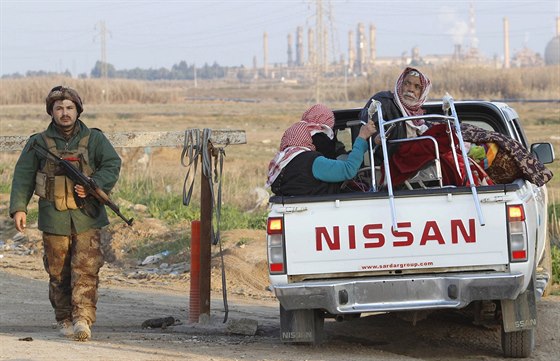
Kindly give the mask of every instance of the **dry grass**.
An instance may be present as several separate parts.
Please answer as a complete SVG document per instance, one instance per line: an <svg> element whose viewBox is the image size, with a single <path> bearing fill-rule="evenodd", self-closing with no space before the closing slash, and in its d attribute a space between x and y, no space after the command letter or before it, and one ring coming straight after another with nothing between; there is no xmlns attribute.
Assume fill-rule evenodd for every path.
<svg viewBox="0 0 560 361"><path fill-rule="evenodd" d="M249 83L242 83L235 79L229 79L210 81L198 81L196 88L193 81L150 81L115 79L77 79L65 77L39 78L0 79L0 105L29 104L42 104L48 90L56 85L62 84L78 89L86 105L101 104L174 104L181 103L188 97L241 98L283 102L313 102L317 94L324 102L362 102L379 90L392 89L395 81L402 70L402 67L384 67L376 69L366 77L361 77L344 79L340 77L325 77L319 81L320 88L315 88L315 79L299 80L299 85L278 80L260 80ZM423 65L422 70L432 79L432 87L431 98L441 98L447 91L457 99L496 99L511 98L540 99L545 98L556 99L560 98L560 66L548 66L529 68L496 69L491 67L468 67L455 64L435 67Z"/></svg>
<svg viewBox="0 0 560 361"><path fill-rule="evenodd" d="M251 192L255 187L262 187L266 176L267 165L277 149L282 132L293 122L299 119L303 111L315 102L314 96L318 94L331 108L361 107L369 96L377 90L390 89L402 68L383 68L366 78L350 79L345 93L342 79L321 80L320 93L316 92L313 84L290 84L268 81L243 84L236 81L204 82L199 80L197 88L190 81L175 81L149 82L144 81L56 78L0 79L0 86L4 91L0 92L0 124L2 135L21 135L34 133L43 130L49 120L44 108L44 99L49 89L58 84L64 84L78 89L84 101L84 113L82 118L89 126L101 128L105 132L129 131L182 130L192 128L237 129L246 131L247 144L231 146L226 149L224 201L250 209L253 202ZM556 67L500 70L485 68L426 68L433 82L432 98L438 98L448 91L457 99L474 98L485 99L509 97L560 99L560 70ZM152 161L146 170L137 161L143 154L143 150L123 150L124 172L128 174L151 175L163 186L168 186L174 192L181 192L185 170L180 163L181 148L152 149ZM550 141L556 149L560 149L560 103L511 103L520 115L529 141ZM254 99L259 102L197 101L191 97ZM549 184L549 193L560 200L560 179L557 175ZM15 161L15 155L2 154L0 160L5 164ZM560 168L558 161L550 166L553 172L558 175ZM11 167L7 166L1 177L9 177Z"/></svg>

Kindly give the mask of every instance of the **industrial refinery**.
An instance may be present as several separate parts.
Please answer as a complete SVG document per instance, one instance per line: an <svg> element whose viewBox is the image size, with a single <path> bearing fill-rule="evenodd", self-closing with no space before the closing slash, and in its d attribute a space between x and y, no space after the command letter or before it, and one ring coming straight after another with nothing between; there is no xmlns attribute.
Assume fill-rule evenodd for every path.
<svg viewBox="0 0 560 361"><path fill-rule="evenodd" d="M515 67L527 67L560 64L560 17L556 17L556 34L548 43L545 49L540 53L533 51L526 46L515 52L511 51L509 43L509 18L503 18L502 30L503 34L503 56L490 58L486 57L479 51L475 25L474 11L471 7L467 40L467 45L455 44L448 54L424 54L419 46L403 52L399 57L378 57L376 44L377 36L375 24L358 23L354 31L349 31L347 35L347 49L336 57L330 52L328 43L329 35L326 27L320 25L306 30L301 26L296 28L294 34L287 34L287 56L285 62L271 64L268 57L269 41L267 32L263 36L263 58L260 64L257 56L253 60L253 70L256 77L278 79L301 79L306 78L318 72L324 75L339 76L364 76L376 68L387 66L403 66L440 65L448 63L459 63L463 65L482 66L504 69ZM318 32L323 36L317 36Z"/></svg>

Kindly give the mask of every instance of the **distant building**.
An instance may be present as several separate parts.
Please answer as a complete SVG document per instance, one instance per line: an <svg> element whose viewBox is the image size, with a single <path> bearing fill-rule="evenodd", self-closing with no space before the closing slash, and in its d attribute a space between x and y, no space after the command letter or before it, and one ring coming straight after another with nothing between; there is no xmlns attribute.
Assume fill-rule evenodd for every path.
<svg viewBox="0 0 560 361"><path fill-rule="evenodd" d="M544 60L546 65L559 65L560 63L560 36L557 36L550 40L545 49L545 51Z"/></svg>
<svg viewBox="0 0 560 361"><path fill-rule="evenodd" d="M540 54L536 53L532 50L527 47L525 47L513 55L515 56L511 59L511 67L525 67L540 66L544 65L544 61Z"/></svg>

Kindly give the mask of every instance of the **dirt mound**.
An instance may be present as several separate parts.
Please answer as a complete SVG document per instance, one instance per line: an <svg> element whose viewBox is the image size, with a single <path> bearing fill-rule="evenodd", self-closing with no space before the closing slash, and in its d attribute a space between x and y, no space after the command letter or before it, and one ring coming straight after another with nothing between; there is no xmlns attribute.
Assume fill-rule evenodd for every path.
<svg viewBox="0 0 560 361"><path fill-rule="evenodd" d="M234 230L225 233L223 237L225 240L224 245L223 258L225 266L226 280L226 286L229 293L259 298L272 297L273 295L269 290L269 283L266 250L266 235L265 231L257 230ZM218 252L213 255L212 264L212 291L221 291L222 287L221 282L221 258L218 247Z"/></svg>
<svg viewBox="0 0 560 361"><path fill-rule="evenodd" d="M135 222L133 226L129 226L122 222L113 224L102 231L102 242L106 261L120 266L136 264L138 260L134 259L133 257L138 245L159 242L171 239L177 234L170 227L160 220L153 218L146 218L139 221Z"/></svg>

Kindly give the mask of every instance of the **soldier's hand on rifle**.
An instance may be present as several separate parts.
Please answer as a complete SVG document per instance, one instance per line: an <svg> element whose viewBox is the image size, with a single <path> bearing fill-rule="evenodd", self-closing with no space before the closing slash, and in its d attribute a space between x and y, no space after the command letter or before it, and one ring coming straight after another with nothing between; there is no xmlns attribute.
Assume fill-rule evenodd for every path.
<svg viewBox="0 0 560 361"><path fill-rule="evenodd" d="M22 211L17 211L16 213L15 211L13 218L16 230L23 233L26 227L26 213Z"/></svg>
<svg viewBox="0 0 560 361"><path fill-rule="evenodd" d="M81 185L77 184L74 187L74 189L77 194L80 198L85 198L87 195L85 188Z"/></svg>

